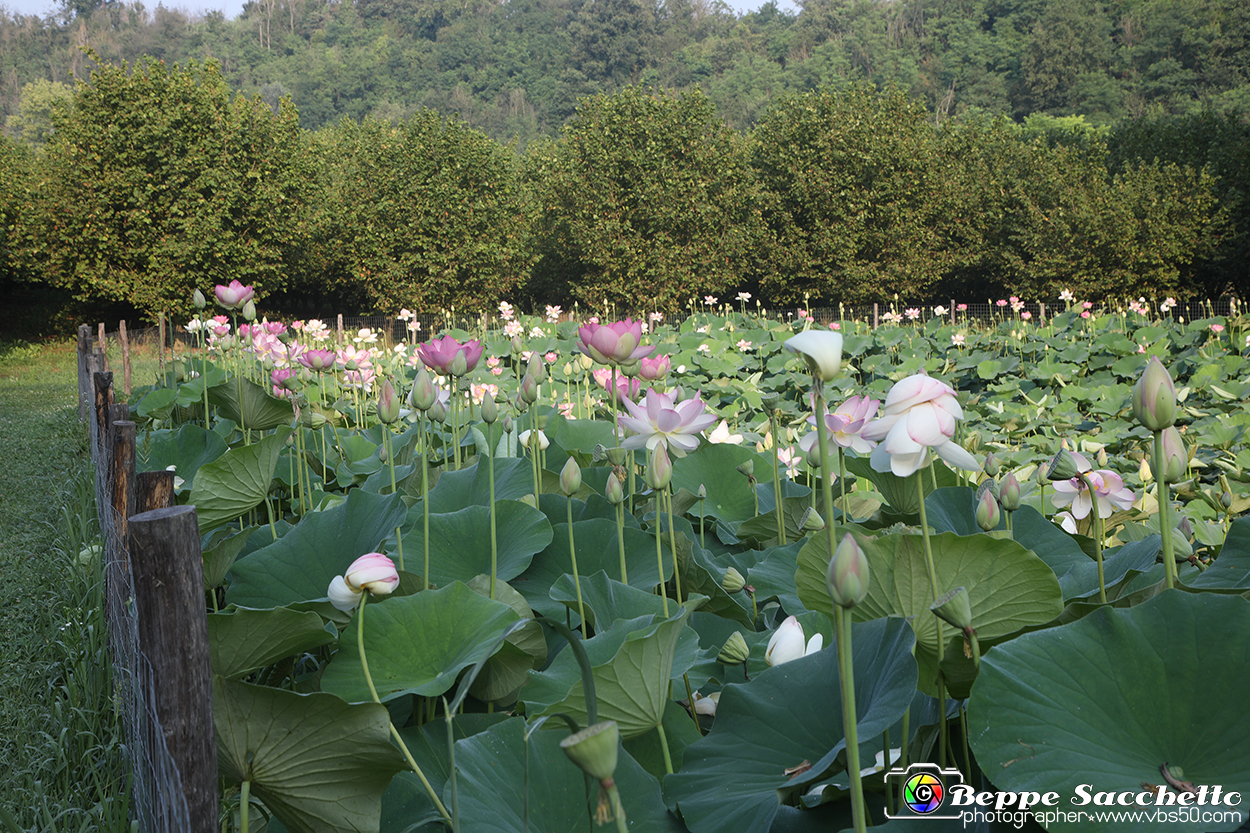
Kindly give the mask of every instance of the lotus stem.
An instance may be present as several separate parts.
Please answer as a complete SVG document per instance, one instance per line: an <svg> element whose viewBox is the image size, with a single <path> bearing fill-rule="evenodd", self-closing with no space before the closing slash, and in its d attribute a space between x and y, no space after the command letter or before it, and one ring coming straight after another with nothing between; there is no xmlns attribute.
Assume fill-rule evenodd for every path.
<svg viewBox="0 0 1250 833"><path fill-rule="evenodd" d="M1100 603L1107 604L1104 574L1104 569L1102 552L1105 534L1103 521L1099 508L1095 491L1092 484L1084 473L1078 473L1078 476L1084 484L1089 495L1091 504L1091 522L1094 534L1095 554L1097 565L1099 584L1099 595ZM1160 458L1155 462L1161 462Z"/></svg>
<svg viewBox="0 0 1250 833"><path fill-rule="evenodd" d="M625 814L618 790L613 779L607 779L600 784L608 795L612 808L618 833L628 833L628 826L626 820Z"/></svg>
<svg viewBox="0 0 1250 833"><path fill-rule="evenodd" d="M453 821L446 808L416 761L393 723L388 720L391 734L399 746L407 762L419 779L445 821L452 823ZM361 661L362 671L374 702L381 705L381 701L378 695L368 667L364 643L365 612L369 593L366 592L361 598L358 610L358 620L357 643Z"/></svg>
<svg viewBox="0 0 1250 833"><path fill-rule="evenodd" d="M949 741L949 729L947 724L945 686L940 664L944 657L944 634L943 623L940 618L935 621L937 638L938 672L937 682L938 690L940 734L939 745L939 767L946 767ZM939 599L939 594L928 525L922 476L918 474L916 480L919 503L919 517L924 545L927 569L933 601Z"/></svg>
<svg viewBox="0 0 1250 833"><path fill-rule="evenodd" d="M498 555L496 495L494 457L490 439L488 438L486 451L488 467L490 510L491 565L490 592L490 597L493 601L496 596L497 559ZM486 431L490 432L490 426L486 425Z"/></svg>
<svg viewBox="0 0 1250 833"><path fill-rule="evenodd" d="M666 770L666 774L673 774L674 772L666 734L661 721L656 726L660 741Z"/></svg>
<svg viewBox="0 0 1250 833"><path fill-rule="evenodd" d="M454 746L453 715L445 697L443 697L449 759L449 782L451 791L452 809L452 827L453 833L459 833L458 791L457 785Z"/></svg>
<svg viewBox="0 0 1250 833"><path fill-rule="evenodd" d="M883 733L882 744L883 742L883 769L888 772L891 767L890 754L890 735L888 727ZM894 815L894 794L892 788L887 787L885 792L886 810L887 815Z"/></svg>
<svg viewBox="0 0 1250 833"><path fill-rule="evenodd" d="M833 474L827 452L827 428L825 422L825 403L821 378L813 373L813 383L814 403L817 433L817 445L821 468L822 499L826 524L826 539L829 556L831 559L837 548L836 525L834 518L832 489L833 483Z"/></svg>
<svg viewBox="0 0 1250 833"><path fill-rule="evenodd" d="M626 560L625 545L623 538L624 524L624 502L617 504L616 509L617 538L619 551L621 575L621 582L628 585ZM609 476L615 476L615 473Z"/></svg>
<svg viewBox="0 0 1250 833"><path fill-rule="evenodd" d="M663 492L663 497L668 518L668 528L670 540L670 547L673 560L675 587L675 597L678 604L682 604L682 592L679 566L677 562L677 551L673 515L672 493L671 486L666 486Z"/></svg>
<svg viewBox="0 0 1250 833"><path fill-rule="evenodd" d="M1153 441L1153 463L1157 486L1157 496L1163 560L1165 567L1165 586L1169 589L1174 589L1176 578L1176 567L1170 520L1170 493L1164 471L1164 456L1162 438L1162 431L1155 431ZM1100 586L1101 584L1101 561L1100 563Z"/></svg>
<svg viewBox="0 0 1250 833"><path fill-rule="evenodd" d="M250 780L246 779L242 781L241 790L241 802L240 807L241 821L240 825L242 833L249 833Z"/></svg>
<svg viewBox="0 0 1250 833"><path fill-rule="evenodd" d="M776 410L770 408L769 416L770 426L774 440L773 446L772 465L775 506L775 512L779 541L779 545L784 546L787 542L783 513L783 507L780 476L779 453L779 436Z"/></svg>
<svg viewBox="0 0 1250 833"><path fill-rule="evenodd" d="M850 778L853 820L856 833L866 833L866 817L859 752L853 671L853 658L851 648L852 632L849 609L835 605L834 612L835 635L839 663L843 716L849 774ZM888 742L886 754L888 760Z"/></svg>
<svg viewBox="0 0 1250 833"><path fill-rule="evenodd" d="M838 481L840 493L840 505L839 509L846 518L846 487L845 464L845 449L839 445L838 452L838 462L839 466L838 477ZM836 523L831 512L825 522L832 524Z"/></svg>
<svg viewBox="0 0 1250 833"><path fill-rule="evenodd" d="M579 616L581 623L581 629L583 640L588 638L586 619L584 609L575 549L572 510L572 496L566 498L568 534L569 538L569 548L577 599ZM494 586L494 576L492 572L492 591Z"/></svg>
<svg viewBox="0 0 1250 833"><path fill-rule="evenodd" d="M419 439L421 448L422 486L423 523L423 542L424 556L422 577L423 581L423 589L428 590L430 586L429 576L430 554L429 531L429 514L428 453L427 444L428 434L423 423L419 430L420 434Z"/></svg>
<svg viewBox="0 0 1250 833"><path fill-rule="evenodd" d="M657 564L659 572L659 580L662 598L663 598L663 612L666 620L669 616L668 599L664 575L663 554L661 536L658 523L658 513L654 531L656 548Z"/></svg>

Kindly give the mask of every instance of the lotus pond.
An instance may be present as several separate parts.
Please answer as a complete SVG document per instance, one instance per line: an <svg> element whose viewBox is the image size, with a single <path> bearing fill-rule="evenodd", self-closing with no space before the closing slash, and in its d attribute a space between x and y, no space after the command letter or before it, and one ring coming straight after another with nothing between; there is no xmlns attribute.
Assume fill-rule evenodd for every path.
<svg viewBox="0 0 1250 833"><path fill-rule="evenodd" d="M1042 323L1011 312L984 323L944 314L872 328L858 321L772 320L745 308L709 307L682 320L604 323L519 315L504 303L496 320L397 343L364 329L338 342L322 323L197 317L165 379L133 396L141 469L175 468L179 502L195 505L201 529L225 830L406 831L834 831L871 825L936 830L897 775L919 761L978 790L1058 792L1065 807L1078 790L1181 793L1206 786L1250 794L1250 462L1246 319L1234 316L1182 321L1144 306L1111 312L1075 304ZM1245 818L1168 823L1051 819L1053 830L1235 830Z"/></svg>

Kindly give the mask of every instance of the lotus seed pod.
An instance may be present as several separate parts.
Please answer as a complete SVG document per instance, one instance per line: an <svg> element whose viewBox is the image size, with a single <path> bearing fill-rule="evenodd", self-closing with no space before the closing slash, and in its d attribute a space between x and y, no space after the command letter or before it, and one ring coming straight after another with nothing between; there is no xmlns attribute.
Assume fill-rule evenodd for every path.
<svg viewBox="0 0 1250 833"><path fill-rule="evenodd" d="M769 391L761 394L761 401L764 408L768 411L776 410L777 407L780 401L780 396L777 392Z"/></svg>
<svg viewBox="0 0 1250 833"><path fill-rule="evenodd" d="M546 427L550 417L550 413L546 414L540 414L535 416L534 420L536 427L540 430L544 430Z"/></svg>
<svg viewBox="0 0 1250 833"><path fill-rule="evenodd" d="M626 449L618 447L605 449L605 451L608 461L614 466L620 466L624 464L627 453Z"/></svg>
<svg viewBox="0 0 1250 833"><path fill-rule="evenodd" d="M620 738L618 726L615 721L603 721L571 735L560 743L561 748L570 759L588 775L600 782L612 778L617 765Z"/></svg>
<svg viewBox="0 0 1250 833"><path fill-rule="evenodd" d="M1157 432L1173 425L1176 416L1177 404L1175 387L1169 373L1156 356L1151 356L1142 372L1133 390L1131 402L1135 418L1150 431Z"/></svg>
<svg viewBox="0 0 1250 833"><path fill-rule="evenodd" d="M732 594L741 591L745 585L745 580L741 573L735 568L731 566L726 571L721 581L721 587L728 593Z"/></svg>
<svg viewBox="0 0 1250 833"><path fill-rule="evenodd" d="M971 628L972 622L969 594L965 587L959 586L946 593L930 605L930 609L942 620L963 631Z"/></svg>
<svg viewBox="0 0 1250 833"><path fill-rule="evenodd" d="M753 478L754 468L754 460L750 459L737 466L736 470L740 473L749 478Z"/></svg>
<svg viewBox="0 0 1250 833"><path fill-rule="evenodd" d="M825 528L825 523L822 517L812 508L808 507L805 511L800 521L800 529L806 532L815 532Z"/></svg>
<svg viewBox="0 0 1250 833"><path fill-rule="evenodd" d="M725 665L739 665L745 663L749 656L749 649L741 632L735 630L727 639L717 656L717 661Z"/></svg>
<svg viewBox="0 0 1250 833"><path fill-rule="evenodd" d="M582 475L580 467L574 457L570 456L562 469L559 482L562 493L568 497L572 497L580 489L582 482Z"/></svg>
<svg viewBox="0 0 1250 833"><path fill-rule="evenodd" d="M1061 448L1045 468L1047 480L1055 481L1069 480L1078 475L1079 471L1076 460L1069 451Z"/></svg>
<svg viewBox="0 0 1250 833"><path fill-rule="evenodd" d="M827 569L826 584L829 594L834 603L845 608L850 608L862 602L868 593L870 578L869 567L865 554L852 535L847 533L837 547Z"/></svg>
<svg viewBox="0 0 1250 833"><path fill-rule="evenodd" d="M636 361L626 364L619 365L619 372L623 375L629 378L634 378L638 376L641 370L641 361Z"/></svg>

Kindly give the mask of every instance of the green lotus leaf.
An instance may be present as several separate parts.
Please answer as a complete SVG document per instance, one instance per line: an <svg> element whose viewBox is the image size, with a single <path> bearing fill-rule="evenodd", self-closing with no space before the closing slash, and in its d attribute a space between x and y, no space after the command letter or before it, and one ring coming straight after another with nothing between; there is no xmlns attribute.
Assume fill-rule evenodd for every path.
<svg viewBox="0 0 1250 833"><path fill-rule="evenodd" d="M253 431L264 431L292 424L294 419L293 407L290 401L275 397L263 387L250 380L235 375L228 383L209 388L209 404L217 408L219 414L238 423L240 427Z"/></svg>
<svg viewBox="0 0 1250 833"><path fill-rule="evenodd" d="M1142 783L1163 784L1160 768L1165 763L1183 770L1183 779L1198 787L1222 785L1224 792L1250 793L1250 745L1241 741L1250 735L1250 714L1245 707L1245 692L1250 689L1250 602L1241 597L1168 591L1142 604L1126 609L1104 607L1071 624L1021 636L986 653L968 705L969 739L984 773L1000 790L1058 791L1065 805L1080 784L1088 784L1090 792L1142 792ZM1088 817L1079 822L1061 821L1048 825L1051 831L1122 831L1140 833L1161 829L1159 821L1097 821ZM1167 831L1224 831L1236 829L1242 821L1213 822L1178 817L1167 823Z"/></svg>
<svg viewBox="0 0 1250 833"><path fill-rule="evenodd" d="M279 456L289 431L283 430L267 436L258 443L229 450L215 460L198 468L191 491L190 501L195 507L201 533L205 532L235 519L260 504L267 496Z"/></svg>
<svg viewBox="0 0 1250 833"><path fill-rule="evenodd" d="M1186 583L1189 587L1205 589L1250 589L1250 517L1241 517L1232 523L1218 556L1212 564L1202 573Z"/></svg>
<svg viewBox="0 0 1250 833"><path fill-rule="evenodd" d="M196 475L202 466L212 462L227 452L227 445L219 435L194 424L185 424L174 430L164 429L147 433L143 442L139 442L136 447L136 469L142 471L165 470L171 465L175 466L175 474L184 480L184 489L193 488Z"/></svg>
<svg viewBox="0 0 1250 833"><path fill-rule="evenodd" d="M229 678L237 678L291 656L335 641L337 636L327 631L321 617L310 611L300 612L281 607L265 610L231 607L223 611L207 615L211 662L214 673Z"/></svg>

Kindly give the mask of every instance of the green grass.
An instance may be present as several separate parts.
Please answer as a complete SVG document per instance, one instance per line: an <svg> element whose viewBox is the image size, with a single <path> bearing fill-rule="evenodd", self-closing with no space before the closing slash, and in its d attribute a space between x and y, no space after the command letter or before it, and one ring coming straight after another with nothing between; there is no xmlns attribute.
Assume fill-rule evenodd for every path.
<svg viewBox="0 0 1250 833"><path fill-rule="evenodd" d="M0 760L5 761L6 777L0 780L0 830L79 831L128 831L127 770L120 724L111 695L111 668L100 595L102 586L99 559L79 554L98 540L86 429L77 422L75 354L72 343L50 346L0 345L0 452L5 462L0 474L0 638L6 659L0 669Z"/></svg>

